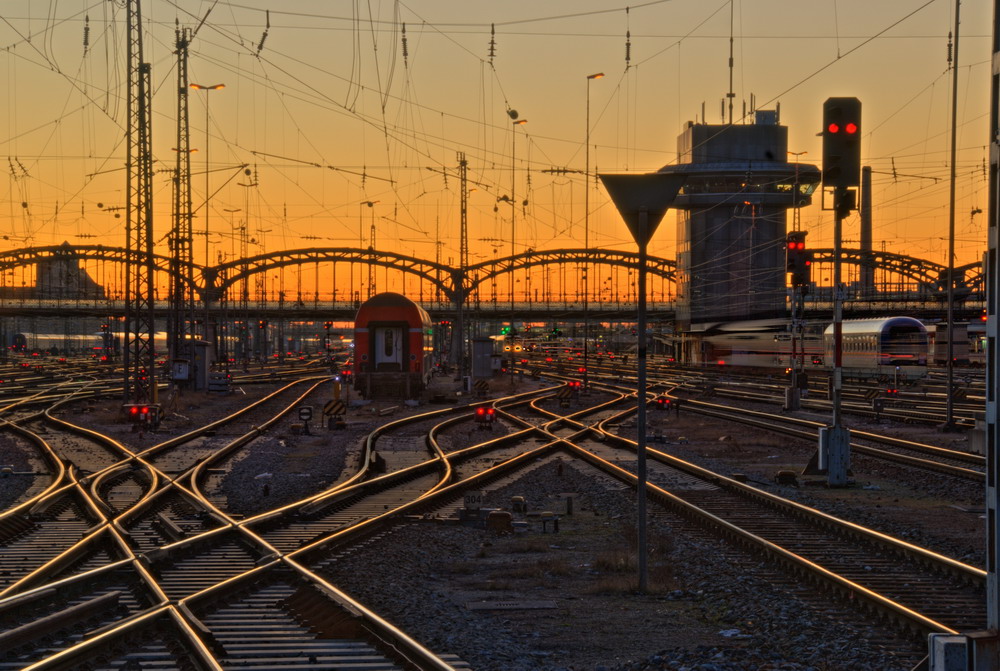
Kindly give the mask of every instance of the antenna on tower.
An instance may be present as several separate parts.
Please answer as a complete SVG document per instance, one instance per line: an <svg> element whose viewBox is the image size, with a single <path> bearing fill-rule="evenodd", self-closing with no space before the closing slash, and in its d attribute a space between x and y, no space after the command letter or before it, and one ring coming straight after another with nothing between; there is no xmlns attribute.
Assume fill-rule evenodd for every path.
<svg viewBox="0 0 1000 671"><path fill-rule="evenodd" d="M734 16L734 5L733 0L730 0L730 28L729 51L729 90L726 96L729 101L729 124L732 125L733 121L733 101L735 94L733 90L734 60L734 40L733 36Z"/></svg>

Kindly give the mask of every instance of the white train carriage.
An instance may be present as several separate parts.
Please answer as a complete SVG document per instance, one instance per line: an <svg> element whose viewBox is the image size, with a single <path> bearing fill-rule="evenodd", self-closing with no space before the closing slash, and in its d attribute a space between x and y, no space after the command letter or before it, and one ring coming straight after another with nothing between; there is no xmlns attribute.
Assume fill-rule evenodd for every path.
<svg viewBox="0 0 1000 671"><path fill-rule="evenodd" d="M741 369L763 371L788 370L798 361L804 371L826 372L832 368L834 357L833 325L822 323L806 324L794 335L787 320L759 320L718 324L701 335L700 362ZM842 369L846 377L906 380L918 379L926 375L929 344L927 330L921 322L909 317L889 317L880 319L846 320L842 323Z"/></svg>
<svg viewBox="0 0 1000 671"><path fill-rule="evenodd" d="M890 317L879 319L844 321L842 327L842 367L845 377L882 377L888 379L911 380L926 376L929 342L927 330L919 320L909 317ZM833 365L834 343L834 331L832 323L824 330L824 343L828 366Z"/></svg>

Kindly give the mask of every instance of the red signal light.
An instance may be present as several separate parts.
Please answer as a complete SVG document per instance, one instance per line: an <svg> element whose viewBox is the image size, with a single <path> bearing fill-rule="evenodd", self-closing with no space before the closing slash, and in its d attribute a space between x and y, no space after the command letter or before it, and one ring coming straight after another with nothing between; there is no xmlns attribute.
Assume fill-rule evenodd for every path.
<svg viewBox="0 0 1000 671"><path fill-rule="evenodd" d="M495 414L495 410L496 409L490 408L487 410L487 414L491 416Z"/></svg>
<svg viewBox="0 0 1000 671"><path fill-rule="evenodd" d="M138 407L134 406L133 405L130 409L130 413L134 415L138 414L139 411Z"/></svg>
<svg viewBox="0 0 1000 671"><path fill-rule="evenodd" d="M852 122L848 122L845 127L846 134L855 134L858 130L858 126Z"/></svg>
<svg viewBox="0 0 1000 671"><path fill-rule="evenodd" d="M485 410L485 409L481 407L476 409L476 414L480 416L484 415L486 411Z"/></svg>
<svg viewBox="0 0 1000 671"><path fill-rule="evenodd" d="M828 126L828 132L832 134L835 134L840 132L840 128L838 124L834 123L830 123Z"/></svg>

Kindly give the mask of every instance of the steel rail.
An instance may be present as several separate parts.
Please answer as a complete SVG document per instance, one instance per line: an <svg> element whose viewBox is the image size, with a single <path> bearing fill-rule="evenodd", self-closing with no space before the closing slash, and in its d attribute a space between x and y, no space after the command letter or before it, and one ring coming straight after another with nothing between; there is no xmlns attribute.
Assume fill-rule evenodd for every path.
<svg viewBox="0 0 1000 671"><path fill-rule="evenodd" d="M771 505L784 507L805 515L819 517L826 523L835 525L881 543L887 543L906 553L918 554L924 558L947 567L961 575L977 580L984 580L987 574L980 569L882 533L835 517L801 504L791 501L724 476L656 449L647 447L649 453L658 460L682 471L722 487L750 495L765 500ZM619 441L634 449L636 442L620 436L605 427L635 413L635 408L629 408L603 421L598 425L598 429L609 440ZM686 404L701 403L688 400ZM562 419L569 421L569 416Z"/></svg>
<svg viewBox="0 0 1000 671"><path fill-rule="evenodd" d="M128 532L117 527L117 520L108 520L97 504L99 500L96 496L91 500L81 488L81 493L102 520L101 530L108 529L121 549L130 559L128 560L146 584L154 593L155 601L161 605L170 603L168 598L140 560L132 551L124 537ZM170 611L184 636L197 652L198 656L211 660L208 668L219 668L196 632L196 630L187 619L193 619L192 615L182 607L179 613L170 605ZM108 438L87 429L53 418L55 422L92 437ZM152 475L160 471L119 444L120 449L130 456L126 461L135 460L149 469ZM127 631L131 625L118 627L113 625L106 628L104 635L110 636L121 635ZM102 473L111 473L124 465L118 464L105 469ZM301 397L273 419L275 421L290 410ZM53 561L38 569L46 573L52 569ZM302 396L307 395L324 380L320 380ZM56 665L61 657L57 655L51 658ZM97 532L84 539L98 537ZM79 550L82 544L77 544L72 550ZM251 434L255 434L260 429L256 428ZM94 574L93 570L87 574ZM73 653L66 651L68 655Z"/></svg>
<svg viewBox="0 0 1000 671"><path fill-rule="evenodd" d="M746 409L737 408L691 399L683 399L686 408L700 414L745 424L771 431L814 441L818 439L818 433L780 426L781 423L803 426L818 430L826 425L816 421ZM980 482L986 481L983 472L908 455L896 453L853 442L850 447L855 451L876 458L943 473L953 476ZM863 439L974 464L984 464L984 458L973 454L858 430L850 430L850 434ZM666 393L675 400L680 400L675 394L677 386Z"/></svg>
<svg viewBox="0 0 1000 671"><path fill-rule="evenodd" d="M940 632L953 634L958 632L921 614L914 610L759 536L743 529L714 515L654 484L647 483L647 491L672 506L709 523L726 532L818 577L856 597L860 597L877 607L928 633ZM689 463L655 449L650 449L649 453L661 461L726 489L736 490L766 500L773 505L800 513L807 512L810 517L821 520L827 524L833 524L904 551L911 556L915 555L951 570L961 577L985 581L985 571L870 529L834 517L800 504L786 500ZM562 442L587 461L635 487L639 482L635 475L567 439ZM606 430L605 425L634 413L635 409L629 409L612 418L602 421L598 428L607 438L635 448L637 443ZM588 427L577 422L583 432Z"/></svg>
<svg viewBox="0 0 1000 671"><path fill-rule="evenodd" d="M891 536L839 518L724 476L656 449L649 449L650 454L663 463L727 489L754 497L773 506L796 512L801 515L821 520L827 524L859 535L882 544L887 544L908 554L917 555L938 565L947 568L955 574L977 581L985 580L986 572L970 565ZM607 438L634 447L635 442L609 431L602 426ZM602 424L609 424L621 418L610 418ZM634 411L627 411L622 415L629 414Z"/></svg>
<svg viewBox="0 0 1000 671"><path fill-rule="evenodd" d="M684 400L685 408L696 413L758 427L774 432L797 437L812 441L818 440L818 429L822 423L747 410L728 408L700 401ZM858 453L882 459L938 472L979 482L985 482L985 473L958 466L898 453L851 442L851 449ZM884 440L876 434L851 431L851 435L861 434L867 440L882 442L903 448L924 451L929 451L947 458L958 458L947 449L896 439ZM780 425L782 423L815 426L816 431L798 429Z"/></svg>
<svg viewBox="0 0 1000 671"><path fill-rule="evenodd" d="M926 633L940 632L954 634L958 632L880 594L833 572L801 556L705 511L658 486L647 483L647 490L651 497L659 499L661 503L708 523L729 534L784 560L793 566L802 569L847 592L899 617L919 627ZM637 478L631 473L581 447L571 446L582 458L622 481L637 485Z"/></svg>

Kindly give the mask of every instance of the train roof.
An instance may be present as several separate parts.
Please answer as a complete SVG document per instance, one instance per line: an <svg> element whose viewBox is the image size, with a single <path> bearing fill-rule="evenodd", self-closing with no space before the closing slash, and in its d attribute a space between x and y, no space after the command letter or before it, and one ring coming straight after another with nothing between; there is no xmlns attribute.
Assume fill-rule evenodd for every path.
<svg viewBox="0 0 1000 671"><path fill-rule="evenodd" d="M703 325L703 329L700 333L707 334L711 334L723 332L754 332L787 331L789 324L788 319L765 319L761 320L749 320L733 322L722 322ZM691 331L695 334L699 331Z"/></svg>
<svg viewBox="0 0 1000 671"><path fill-rule="evenodd" d="M907 327L926 333L926 328L922 322L912 317L898 316L872 319L845 320L842 323L842 334L880 333L890 328ZM833 325L829 324L824 331L824 335L833 335Z"/></svg>
<svg viewBox="0 0 1000 671"><path fill-rule="evenodd" d="M365 325L373 318L380 321L390 314L401 320L410 321L410 317L415 316L424 324L430 324L430 316L424 309L408 297L392 292L384 292L373 296L360 305L355 318L355 326Z"/></svg>

